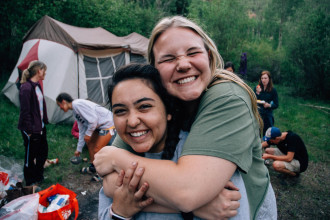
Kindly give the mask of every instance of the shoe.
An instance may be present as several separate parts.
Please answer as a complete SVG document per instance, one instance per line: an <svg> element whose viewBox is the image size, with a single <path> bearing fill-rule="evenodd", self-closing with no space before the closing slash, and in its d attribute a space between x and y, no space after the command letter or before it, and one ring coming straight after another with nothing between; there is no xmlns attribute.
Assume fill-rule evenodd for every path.
<svg viewBox="0 0 330 220"><path fill-rule="evenodd" d="M91 167L83 167L80 172L83 174L94 174L96 172L95 168Z"/></svg>
<svg viewBox="0 0 330 220"><path fill-rule="evenodd" d="M82 158L80 156L76 157L77 156L73 156L72 158L71 156L70 162L75 165L79 164L80 162L81 164Z"/></svg>
<svg viewBox="0 0 330 220"><path fill-rule="evenodd" d="M99 182L103 180L98 174L96 174L92 177L91 181L95 182Z"/></svg>

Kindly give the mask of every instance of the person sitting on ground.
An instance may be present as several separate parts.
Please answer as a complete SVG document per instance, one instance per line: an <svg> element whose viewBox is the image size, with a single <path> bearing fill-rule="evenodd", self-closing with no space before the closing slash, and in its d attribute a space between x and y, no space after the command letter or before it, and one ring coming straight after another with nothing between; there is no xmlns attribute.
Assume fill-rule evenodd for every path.
<svg viewBox="0 0 330 220"><path fill-rule="evenodd" d="M264 142L262 142L262 147L265 148L265 152L263 155L263 159L270 159L274 160L273 164L273 168L278 172L287 174L291 176L296 176L303 172L307 169L308 165L308 155L306 147L304 143L300 137L292 131L280 132L280 129L276 127L272 127L267 130L264 138ZM271 145L276 145L278 148L266 148Z"/></svg>
<svg viewBox="0 0 330 220"><path fill-rule="evenodd" d="M60 93L56 99L57 104L65 113L69 110L73 110L73 115L77 121L78 126L79 130L79 138L76 150L74 154L77 157L79 157L81 153L85 143L86 143L89 153L91 163L89 167L83 167L81 171L83 174L87 173L97 173L93 164L94 159L94 155L101 149L108 144L111 138L114 133L114 128L113 117L112 112L105 108L95 103L88 100L82 99L73 99L69 94L65 93ZM100 180L100 177L96 174L93 176L93 180L98 181Z"/></svg>
<svg viewBox="0 0 330 220"><path fill-rule="evenodd" d="M226 63L224 67L224 69L229 71L233 73L235 72L235 68L233 63L230 61L226 62Z"/></svg>

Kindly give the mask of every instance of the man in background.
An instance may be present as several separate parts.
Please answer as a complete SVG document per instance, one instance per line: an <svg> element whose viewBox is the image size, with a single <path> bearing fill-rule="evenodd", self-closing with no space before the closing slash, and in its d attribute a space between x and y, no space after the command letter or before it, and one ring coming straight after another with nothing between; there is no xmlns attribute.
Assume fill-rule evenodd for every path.
<svg viewBox="0 0 330 220"><path fill-rule="evenodd" d="M264 160L270 159L274 161L273 166L274 170L278 172L287 174L291 176L299 176L299 174L307 169L308 165L308 155L306 147L303 141L298 135L291 131L281 132L279 128L275 127L268 128L264 137L264 142L262 142L262 147L265 148L265 152L262 157ZM269 148L270 145L276 145L278 148Z"/></svg>

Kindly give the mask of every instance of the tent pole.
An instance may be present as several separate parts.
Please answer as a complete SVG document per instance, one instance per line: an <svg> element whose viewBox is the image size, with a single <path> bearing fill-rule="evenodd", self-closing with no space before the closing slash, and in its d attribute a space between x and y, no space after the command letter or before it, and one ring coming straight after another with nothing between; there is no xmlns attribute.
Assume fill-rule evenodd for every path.
<svg viewBox="0 0 330 220"><path fill-rule="evenodd" d="M77 86L78 90L78 100L80 97L80 92L79 83L80 85L79 80L79 56L78 49L76 55L77 53L77 66L78 80L78 88Z"/></svg>

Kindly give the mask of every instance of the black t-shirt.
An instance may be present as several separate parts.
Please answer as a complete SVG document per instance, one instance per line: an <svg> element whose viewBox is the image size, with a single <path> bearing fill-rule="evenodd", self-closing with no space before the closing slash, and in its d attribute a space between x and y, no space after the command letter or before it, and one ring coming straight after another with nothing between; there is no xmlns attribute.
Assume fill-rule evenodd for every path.
<svg viewBox="0 0 330 220"><path fill-rule="evenodd" d="M300 163L300 172L304 172L307 169L308 165L308 155L306 147L304 143L300 137L298 135L291 131L287 131L288 133L284 141L280 142L277 146L284 154L287 154L289 152L294 152L294 159L297 159Z"/></svg>

